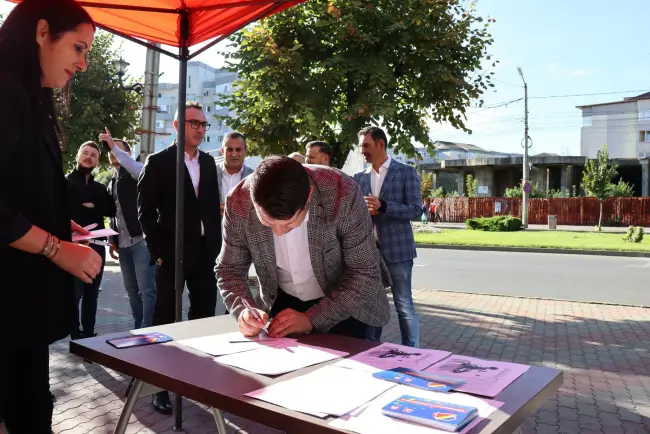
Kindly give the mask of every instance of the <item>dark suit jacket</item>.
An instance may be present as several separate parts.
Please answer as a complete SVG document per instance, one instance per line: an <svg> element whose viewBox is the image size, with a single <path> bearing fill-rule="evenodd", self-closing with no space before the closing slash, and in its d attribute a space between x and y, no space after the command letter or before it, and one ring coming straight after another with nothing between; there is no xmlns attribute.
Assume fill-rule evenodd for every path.
<svg viewBox="0 0 650 434"><path fill-rule="evenodd" d="M66 182L63 171L60 148L52 124L38 107L38 103L32 100L19 80L11 75L0 72L0 129L2 136L0 147L0 247L0 305L2 309L0 316L0 342L25 346L49 344L68 335L73 325L74 300L72 276L39 255L22 252L7 245L21 238L35 225L57 236L62 240L71 240L70 220L66 207Z"/></svg>
<svg viewBox="0 0 650 434"><path fill-rule="evenodd" d="M172 263L175 258L174 254L176 221L175 217L176 207L176 160L177 146L174 144L166 149L148 157L138 180L138 216L153 261L162 258L164 263ZM197 263L201 253L201 222L203 223L210 261L214 263L221 247L221 227L220 204L216 167L213 157L199 150L200 177L198 199L195 193L189 173L185 165L184 234L184 261L186 269Z"/></svg>

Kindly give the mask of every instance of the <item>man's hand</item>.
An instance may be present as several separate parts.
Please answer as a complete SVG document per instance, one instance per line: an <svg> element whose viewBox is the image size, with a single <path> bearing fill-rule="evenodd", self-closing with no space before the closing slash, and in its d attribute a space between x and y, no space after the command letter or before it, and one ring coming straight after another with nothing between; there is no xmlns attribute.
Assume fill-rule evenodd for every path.
<svg viewBox="0 0 650 434"><path fill-rule="evenodd" d="M223 217L225 208L225 202L221 202L220 205L220 212L222 217Z"/></svg>
<svg viewBox="0 0 650 434"><path fill-rule="evenodd" d="M94 203L90 202L89 202L82 203L83 206L89 208L95 208L95 207Z"/></svg>
<svg viewBox="0 0 650 434"><path fill-rule="evenodd" d="M298 312L292 309L285 309L275 316L269 327L269 337L276 338L284 337L291 334L303 334L308 333L313 330L313 326L308 316L304 313Z"/></svg>
<svg viewBox="0 0 650 434"><path fill-rule="evenodd" d="M261 322L256 320L251 314L248 309L243 309L240 313L238 319L239 330L242 335L248 337L257 336L264 327L268 319L268 314L261 310L254 308L255 310L262 320Z"/></svg>
<svg viewBox="0 0 650 434"><path fill-rule="evenodd" d="M105 133L101 133L99 136L99 141L105 141L108 145L109 149L112 150L115 145L112 137L110 132L106 127L105 129Z"/></svg>
<svg viewBox="0 0 650 434"><path fill-rule="evenodd" d="M111 244L109 251L110 257L117 261L119 261L118 246L115 244Z"/></svg>
<svg viewBox="0 0 650 434"><path fill-rule="evenodd" d="M378 198L372 195L368 195L370 196L365 196L364 199L367 205L370 215L375 216L373 215L378 215L378 211L381 206L381 203Z"/></svg>

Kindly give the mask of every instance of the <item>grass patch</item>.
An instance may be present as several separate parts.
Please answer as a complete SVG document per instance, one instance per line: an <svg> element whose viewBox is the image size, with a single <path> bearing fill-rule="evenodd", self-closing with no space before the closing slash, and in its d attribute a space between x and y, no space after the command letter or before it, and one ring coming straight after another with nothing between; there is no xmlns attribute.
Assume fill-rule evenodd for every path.
<svg viewBox="0 0 650 434"><path fill-rule="evenodd" d="M478 246L534 248L551 248L581 250L635 251L650 251L650 243L646 240L640 243L632 243L623 241L622 234L587 232L533 231L505 232L488 232L468 230L443 230L439 233L431 233L423 232L415 233L415 240L417 244L432 244Z"/></svg>

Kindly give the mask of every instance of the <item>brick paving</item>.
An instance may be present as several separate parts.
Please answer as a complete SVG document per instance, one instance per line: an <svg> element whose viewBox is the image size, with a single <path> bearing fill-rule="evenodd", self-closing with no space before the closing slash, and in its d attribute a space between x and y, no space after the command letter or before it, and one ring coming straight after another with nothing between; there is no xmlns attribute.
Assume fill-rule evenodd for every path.
<svg viewBox="0 0 650 434"><path fill-rule="evenodd" d="M423 347L441 349L473 356L553 367L564 370L564 383L554 399L549 401L521 427L524 434L560 433L585 434L650 433L650 309L454 293L417 289L414 294L421 321L421 343ZM68 353L68 341L61 341L51 347L51 388L57 399L54 412L53 433L111 433L121 412L128 378L96 364L86 364ZM118 267L110 266L106 269L100 300L97 331L101 334L128 330L132 323L128 304ZM137 404L127 433L172 433L173 418L154 413L149 398L143 398ZM184 411L184 426L190 434L217 433L209 408L186 401ZM226 415L231 433L277 433L277 431L237 417ZM384 340L396 342L400 339L394 311L393 317L383 336Z"/></svg>

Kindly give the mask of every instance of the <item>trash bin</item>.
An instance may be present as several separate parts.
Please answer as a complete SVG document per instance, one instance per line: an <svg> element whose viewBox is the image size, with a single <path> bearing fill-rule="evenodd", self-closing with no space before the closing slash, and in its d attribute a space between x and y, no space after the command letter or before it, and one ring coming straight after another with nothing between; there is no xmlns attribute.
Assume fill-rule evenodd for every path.
<svg viewBox="0 0 650 434"><path fill-rule="evenodd" d="M549 215L548 218L548 229L551 230L555 230L557 225L557 216L555 215Z"/></svg>

